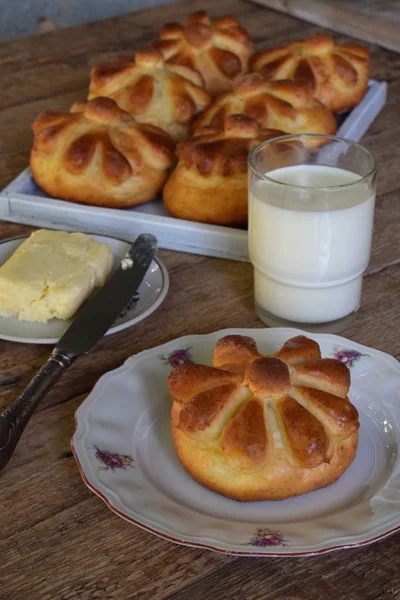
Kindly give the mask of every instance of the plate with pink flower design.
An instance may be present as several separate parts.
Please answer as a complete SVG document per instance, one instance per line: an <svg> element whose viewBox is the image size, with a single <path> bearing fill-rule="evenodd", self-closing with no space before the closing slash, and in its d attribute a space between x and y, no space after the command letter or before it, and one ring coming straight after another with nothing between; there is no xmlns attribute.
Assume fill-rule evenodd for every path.
<svg viewBox="0 0 400 600"><path fill-rule="evenodd" d="M233 333L252 336L263 354L272 354L289 338L303 333L293 329L230 329L206 335L189 335L131 357L122 367L103 376L77 411L72 447L83 481L116 513L132 523L173 542L236 555L269 556L310 555L372 543L400 529L400 461L398 451L400 436L400 363L387 354L331 334L312 334L313 338L319 343L323 357L335 357L350 367L352 383L349 397L358 410L360 419L359 444L355 460L335 484L302 496L285 500L241 503L219 495L195 482L182 467L175 453L170 431L170 413L172 402L168 392L167 377L172 367L188 361L211 365L215 342L224 335Z"/></svg>

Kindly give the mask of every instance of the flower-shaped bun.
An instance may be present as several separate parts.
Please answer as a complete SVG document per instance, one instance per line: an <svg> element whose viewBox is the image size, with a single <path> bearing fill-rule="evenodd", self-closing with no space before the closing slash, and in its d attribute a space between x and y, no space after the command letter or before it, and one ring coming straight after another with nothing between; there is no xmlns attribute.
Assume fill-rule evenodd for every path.
<svg viewBox="0 0 400 600"><path fill-rule="evenodd" d="M357 44L337 44L330 35L323 33L316 33L307 39L290 43L286 46L254 54L251 60L251 70L259 72L265 80L297 79L305 81L312 91L315 98L319 100L335 112L352 108L361 101L367 89L369 69L369 53L366 48Z"/></svg>
<svg viewBox="0 0 400 600"><path fill-rule="evenodd" d="M203 86L201 76L189 69L175 69L173 64L169 65L165 63L161 53L154 49L147 49L136 53L134 62L119 61L96 65L91 72L91 82L89 92L89 99L101 96L106 96L115 100L120 108L131 114L139 122L144 122L160 127L169 133L174 140L180 141L189 135L189 125L193 118L209 104L210 98Z"/></svg>
<svg viewBox="0 0 400 600"><path fill-rule="evenodd" d="M321 358L320 349L316 342L304 336L292 338L273 356L260 355L253 338L230 335L219 340L214 351L214 367L186 363L174 369L169 376L169 389L174 401L172 409L172 434L178 457L187 471L201 484L224 495L241 501L282 499L303 494L334 483L354 460L358 443L358 413L347 397L350 385L350 372L343 363L335 359Z"/></svg>
<svg viewBox="0 0 400 600"><path fill-rule="evenodd" d="M33 176L38 185L51 196L79 203L118 208L134 206L152 200L160 190L174 161L174 142L165 131L147 124L138 124L132 116L121 110L113 100L108 98L97 98L88 102L79 102L73 106L70 113L43 112L33 122L34 144L31 152L30 163Z"/></svg>
<svg viewBox="0 0 400 600"><path fill-rule="evenodd" d="M177 23L171 23L164 25L160 32L160 40L154 44L162 53L168 62L183 69L189 69L201 76L207 91L213 96L223 93L231 89L233 80L240 75L248 71L248 61L253 51L253 47L248 34L232 16L226 16L212 22L206 12L200 11L189 16L185 25Z"/></svg>
<svg viewBox="0 0 400 600"><path fill-rule="evenodd" d="M204 128L197 131L194 137L179 144L177 148L178 164L164 187L163 198L166 208L173 216L194 221L225 225L242 225L247 223L248 208L247 189L247 158L250 149L262 141L282 135L282 131L261 128L253 119L245 115L229 115L224 121L222 129Z"/></svg>
<svg viewBox="0 0 400 600"><path fill-rule="evenodd" d="M303 82L292 81L288 80L268 82L264 82L260 74L253 73L245 75L235 82L233 91L220 97L198 117L195 123L195 128L204 126L221 127L226 116L231 114L242 113L250 116L256 120L260 127L278 129L288 133L298 134L303 133L335 134L336 130L336 122L331 111L312 97L312 90Z"/></svg>

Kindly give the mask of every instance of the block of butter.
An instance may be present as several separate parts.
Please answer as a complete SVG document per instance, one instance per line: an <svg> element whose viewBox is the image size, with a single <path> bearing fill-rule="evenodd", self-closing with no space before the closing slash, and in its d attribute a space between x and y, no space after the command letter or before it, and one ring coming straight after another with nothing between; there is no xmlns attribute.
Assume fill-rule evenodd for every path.
<svg viewBox="0 0 400 600"><path fill-rule="evenodd" d="M15 316L22 321L32 321L45 323L52 318L67 320L74 315L77 310L95 288L103 285L111 271L113 263L113 254L108 245L96 241L86 234L44 230L38 230L31 235L0 268L0 316Z"/></svg>

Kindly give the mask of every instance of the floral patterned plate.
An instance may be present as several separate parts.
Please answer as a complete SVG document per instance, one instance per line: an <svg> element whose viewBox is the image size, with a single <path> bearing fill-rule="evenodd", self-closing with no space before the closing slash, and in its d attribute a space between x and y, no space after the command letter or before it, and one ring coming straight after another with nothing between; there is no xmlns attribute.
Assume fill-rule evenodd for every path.
<svg viewBox="0 0 400 600"><path fill-rule="evenodd" d="M320 345L323 357L336 357L350 366L352 378L350 397L360 413L360 439L356 460L334 485L299 497L280 501L242 503L228 499L202 487L187 474L176 457L170 433L170 410L172 402L167 389L167 377L172 367L185 361L211 364L213 349L217 340L228 332L254 336L262 353L273 353L289 338L300 333L297 329L228 329L207 335L187 336L131 357L122 367L103 376L76 413L76 430L71 444L83 480L112 510L132 523L173 542L237 555L276 556L308 555L371 543L400 529L400 462L398 454L400 435L400 363L386 354L330 334L313 335Z"/></svg>
<svg viewBox="0 0 400 600"><path fill-rule="evenodd" d="M114 333L131 326L145 318L158 308L163 301L168 291L169 281L167 270L159 259L155 258L137 292L130 300L106 335ZM45 324L40 323L21 321L13 317L0 317L0 339L17 342L40 344L55 344L65 332L71 322L53 318ZM125 255L130 246L127 242L107 236L89 234L94 239L110 246L114 256L114 270L116 270L121 260ZM21 236L16 238L8 239L0 242L0 265L7 261L28 236Z"/></svg>

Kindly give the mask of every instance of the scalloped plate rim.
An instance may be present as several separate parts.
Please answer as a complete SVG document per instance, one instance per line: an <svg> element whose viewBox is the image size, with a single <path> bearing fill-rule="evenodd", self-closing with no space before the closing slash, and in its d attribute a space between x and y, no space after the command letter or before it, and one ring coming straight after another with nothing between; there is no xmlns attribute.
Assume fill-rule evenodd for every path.
<svg viewBox="0 0 400 600"><path fill-rule="evenodd" d="M79 451L76 446L76 442L82 438L87 430L88 423L83 420L80 425L79 416L85 410L84 405L95 400L94 394L110 379L130 370L132 364L149 356L153 356L174 347L180 347L198 341L216 338L229 334L249 335L253 332L263 332L267 334L273 332L279 332L287 337L300 334L313 335L298 329L290 328L227 328L204 334L188 334L174 339L154 347L147 349L127 358L121 366L104 374L95 385L92 390L75 412L75 429L71 441L71 448L78 467L79 472L86 486L102 500L117 515L140 528L168 541L189 547L208 549L219 553L237 556L276 557L312 556L337 550L355 548L371 544L395 533L400 530L400 511L397 525L369 538L347 543L343 543L316 549L311 549L295 551L273 551L271 546L264 547L262 552L248 548L245 552L214 545L216 541L211 539L209 544L207 538L185 539L183 535L179 536L172 530L168 530L164 527L158 529L140 520L127 515L114 505L112 501L90 481L79 459ZM400 363L392 356L382 351L331 333L317 333L316 337L329 341L351 346L360 351L371 352L390 364L400 373ZM364 533L359 536L365 537Z"/></svg>

